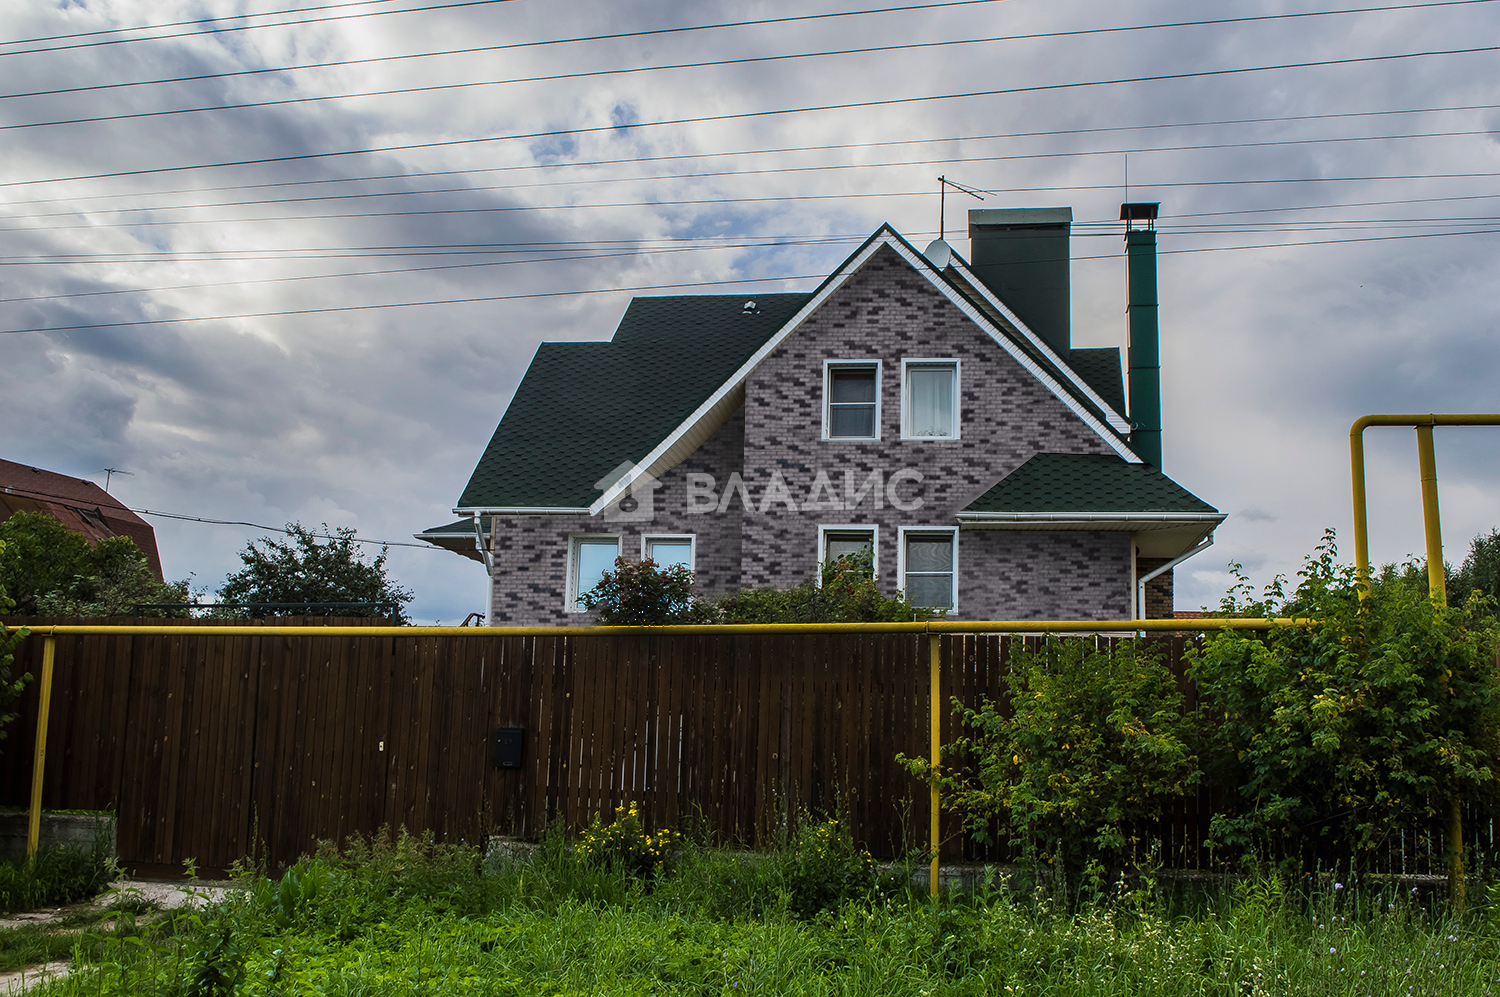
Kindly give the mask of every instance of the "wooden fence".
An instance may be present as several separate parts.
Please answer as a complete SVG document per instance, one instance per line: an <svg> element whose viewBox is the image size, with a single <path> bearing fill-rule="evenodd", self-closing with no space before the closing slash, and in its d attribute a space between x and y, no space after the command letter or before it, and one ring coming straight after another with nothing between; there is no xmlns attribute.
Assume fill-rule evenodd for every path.
<svg viewBox="0 0 1500 997"><path fill-rule="evenodd" d="M694 822L725 840L764 847L797 815L842 810L862 844L881 857L926 845L929 816L927 787L896 764L896 755L926 756L929 742L929 640L924 634L752 634L347 636L217 635L205 620L201 636L91 635L58 637L42 804L49 809L116 809L120 859L129 869L176 867L191 857L204 869L222 869L257 848L273 867L290 863L320 840L403 827L451 842L475 842L491 831L532 837L556 820L575 828L627 801L638 801L657 828ZM946 633L941 638L941 703L1001 698L1009 643L1019 637ZM29 685L0 760L0 805L24 806L29 799L38 684ZM1167 865L1200 867L1209 811L1199 798L1186 798L1159 828ZM525 739L521 768L497 767L494 741L498 727L523 727ZM943 858L1001 858L981 852L945 817ZM19 668L38 675L43 641L35 636L20 645ZM1180 663L1184 637L1161 636L1171 662ZM950 709L941 715L944 742L955 734Z"/></svg>

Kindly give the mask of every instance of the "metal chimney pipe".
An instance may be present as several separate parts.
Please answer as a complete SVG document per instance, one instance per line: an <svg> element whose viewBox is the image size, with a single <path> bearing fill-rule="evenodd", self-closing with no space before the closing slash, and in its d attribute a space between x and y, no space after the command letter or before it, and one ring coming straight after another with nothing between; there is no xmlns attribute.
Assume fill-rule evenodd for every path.
<svg viewBox="0 0 1500 997"><path fill-rule="evenodd" d="M1122 204L1120 219L1126 222L1125 238L1128 270L1128 344L1130 444L1132 449L1144 461L1160 469L1162 465L1162 431L1155 221L1159 210L1159 202ZM1137 228L1135 222L1145 222L1145 227Z"/></svg>

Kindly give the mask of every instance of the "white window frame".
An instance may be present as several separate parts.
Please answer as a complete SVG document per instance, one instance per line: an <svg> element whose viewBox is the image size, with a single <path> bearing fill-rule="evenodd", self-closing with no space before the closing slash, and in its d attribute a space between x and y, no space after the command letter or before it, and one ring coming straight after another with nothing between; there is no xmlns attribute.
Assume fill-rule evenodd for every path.
<svg viewBox="0 0 1500 997"><path fill-rule="evenodd" d="M650 541L686 541L689 548L688 566L690 571L696 572L696 534L643 534L641 538L641 550L640 557L642 561L647 560Z"/></svg>
<svg viewBox="0 0 1500 997"><path fill-rule="evenodd" d="M570 534L568 538L568 558L566 568L565 597L564 611L570 613L583 613L588 611L578 605L579 563L580 545L585 542L613 542L616 547L616 558L621 557L622 545L622 536L618 534Z"/></svg>
<svg viewBox="0 0 1500 997"><path fill-rule="evenodd" d="M840 359L823 361L822 428L822 440L828 442L850 442L877 441L881 440L883 407L882 402L883 368L881 359ZM867 437L834 437L830 436L831 373L834 368L873 368L875 372L875 392L874 435Z"/></svg>
<svg viewBox="0 0 1500 997"><path fill-rule="evenodd" d="M857 532L868 532L871 536L873 578L878 579L880 575L879 536L879 528L877 524L867 523L863 524L819 524L815 557L817 568L815 579L817 586L821 587L822 570L825 562L826 538L828 533Z"/></svg>
<svg viewBox="0 0 1500 997"><path fill-rule="evenodd" d="M901 440L907 441L944 443L961 439L961 361L957 358L911 358L903 357L901 363ZM954 379L952 423L953 429L952 435L944 437L920 436L911 435L909 431L911 404L909 390L908 368L913 365L920 366L926 365L933 366L943 365L952 367Z"/></svg>
<svg viewBox="0 0 1500 997"><path fill-rule="evenodd" d="M897 577L899 591L905 596L907 592L906 575L906 544L908 535L922 535L931 536L946 535L951 537L952 547L952 573L951 604L948 613L957 613L959 604L959 531L956 527L944 526L914 526L898 528Z"/></svg>

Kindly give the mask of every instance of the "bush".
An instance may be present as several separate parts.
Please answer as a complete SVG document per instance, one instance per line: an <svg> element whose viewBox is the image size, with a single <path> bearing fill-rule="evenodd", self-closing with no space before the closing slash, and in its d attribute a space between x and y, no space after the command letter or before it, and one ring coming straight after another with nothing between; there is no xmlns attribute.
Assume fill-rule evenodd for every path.
<svg viewBox="0 0 1500 997"><path fill-rule="evenodd" d="M9 913L67 904L92 897L103 891L117 874L117 867L108 852L108 836L102 830L90 849L59 848L39 853L32 859L20 864L0 863L0 912Z"/></svg>
<svg viewBox="0 0 1500 997"><path fill-rule="evenodd" d="M130 615L135 604L189 601L189 582L164 583L157 580L142 550L127 536L107 537L92 547L82 535L68 530L59 520L45 513L22 511L0 524L0 589L16 602L18 610L25 615L90 616ZM179 609L172 615L185 616L188 611Z"/></svg>
<svg viewBox="0 0 1500 997"><path fill-rule="evenodd" d="M1211 722L1206 753L1209 780L1225 792L1211 827L1211 841L1229 854L1316 863L1363 862L1401 830L1430 826L1456 796L1494 806L1495 776L1500 770L1500 683L1493 661L1498 638L1482 598L1451 609L1433 604L1425 591L1392 573L1370 586L1368 600L1360 601L1353 567L1338 564L1332 530L1299 573L1301 581L1292 597L1282 602L1277 582L1264 600L1266 615L1312 618L1312 625L1279 627L1262 635L1228 631L1210 637L1188 659L1202 697L1202 712Z"/></svg>
<svg viewBox="0 0 1500 997"><path fill-rule="evenodd" d="M847 902L870 895L876 883L875 862L869 852L859 848L846 827L835 817L822 822L806 824L799 831L791 852L785 861L783 875L791 911L803 917L810 917L822 911L837 909Z"/></svg>
<svg viewBox="0 0 1500 997"><path fill-rule="evenodd" d="M873 554L868 548L858 554L846 555L823 565L817 582L811 579L791 589L761 588L743 590L721 598L716 605L723 622L751 624L776 623L878 622L906 622L932 618L943 613L916 607L902 595L890 598L881 593L873 575Z"/></svg>
<svg viewBox="0 0 1500 997"><path fill-rule="evenodd" d="M988 701L975 710L953 702L967 735L946 746L938 778L947 808L961 814L972 838L988 844L997 818L1027 859L1053 867L1070 887L1076 887L1086 866L1120 861L1170 799L1191 789L1201 776L1192 748L1193 734L1175 678L1150 645L1123 641L1106 654L1087 639L1052 639L1034 650L1017 641L1007 677L1012 713ZM932 777L926 760L902 758L909 770Z"/></svg>
<svg viewBox="0 0 1500 997"><path fill-rule="evenodd" d="M652 835L645 830L637 804L633 802L616 808L613 821L603 824L602 815L596 814L590 824L575 846L576 853L587 861L649 881L661 877L666 870L680 836L674 830L666 829Z"/></svg>
<svg viewBox="0 0 1500 997"><path fill-rule="evenodd" d="M693 574L685 565L658 566L651 558L633 562L621 557L616 559L614 572L606 571L597 585L578 599L585 609L598 609L598 623L605 625L657 625L717 622L717 614L711 606L692 595Z"/></svg>
<svg viewBox="0 0 1500 997"><path fill-rule="evenodd" d="M415 597L386 576L387 548L383 547L373 559L366 561L353 528L338 528L326 539L295 522L287 523L287 541L266 538L250 541L239 555L245 567L229 575L217 594L224 603L335 603L364 602L376 604L368 609L343 607L297 610L308 615L341 616L389 616L401 625L407 622L403 607ZM224 608L214 614L230 617L242 615L242 609ZM324 534L330 533L325 522Z"/></svg>

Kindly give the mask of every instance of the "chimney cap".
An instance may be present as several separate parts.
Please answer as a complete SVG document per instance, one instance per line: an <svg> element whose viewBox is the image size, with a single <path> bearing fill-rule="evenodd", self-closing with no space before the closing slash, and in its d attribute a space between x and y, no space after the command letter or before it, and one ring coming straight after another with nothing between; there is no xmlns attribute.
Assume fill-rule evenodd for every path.
<svg viewBox="0 0 1500 997"><path fill-rule="evenodd" d="M1119 220L1132 221L1153 221L1157 219L1160 206L1160 202L1128 202L1121 205Z"/></svg>
<svg viewBox="0 0 1500 997"><path fill-rule="evenodd" d="M970 226L1004 226L1067 225L1072 222L1072 209L1068 207L1046 208L970 209L968 214Z"/></svg>

